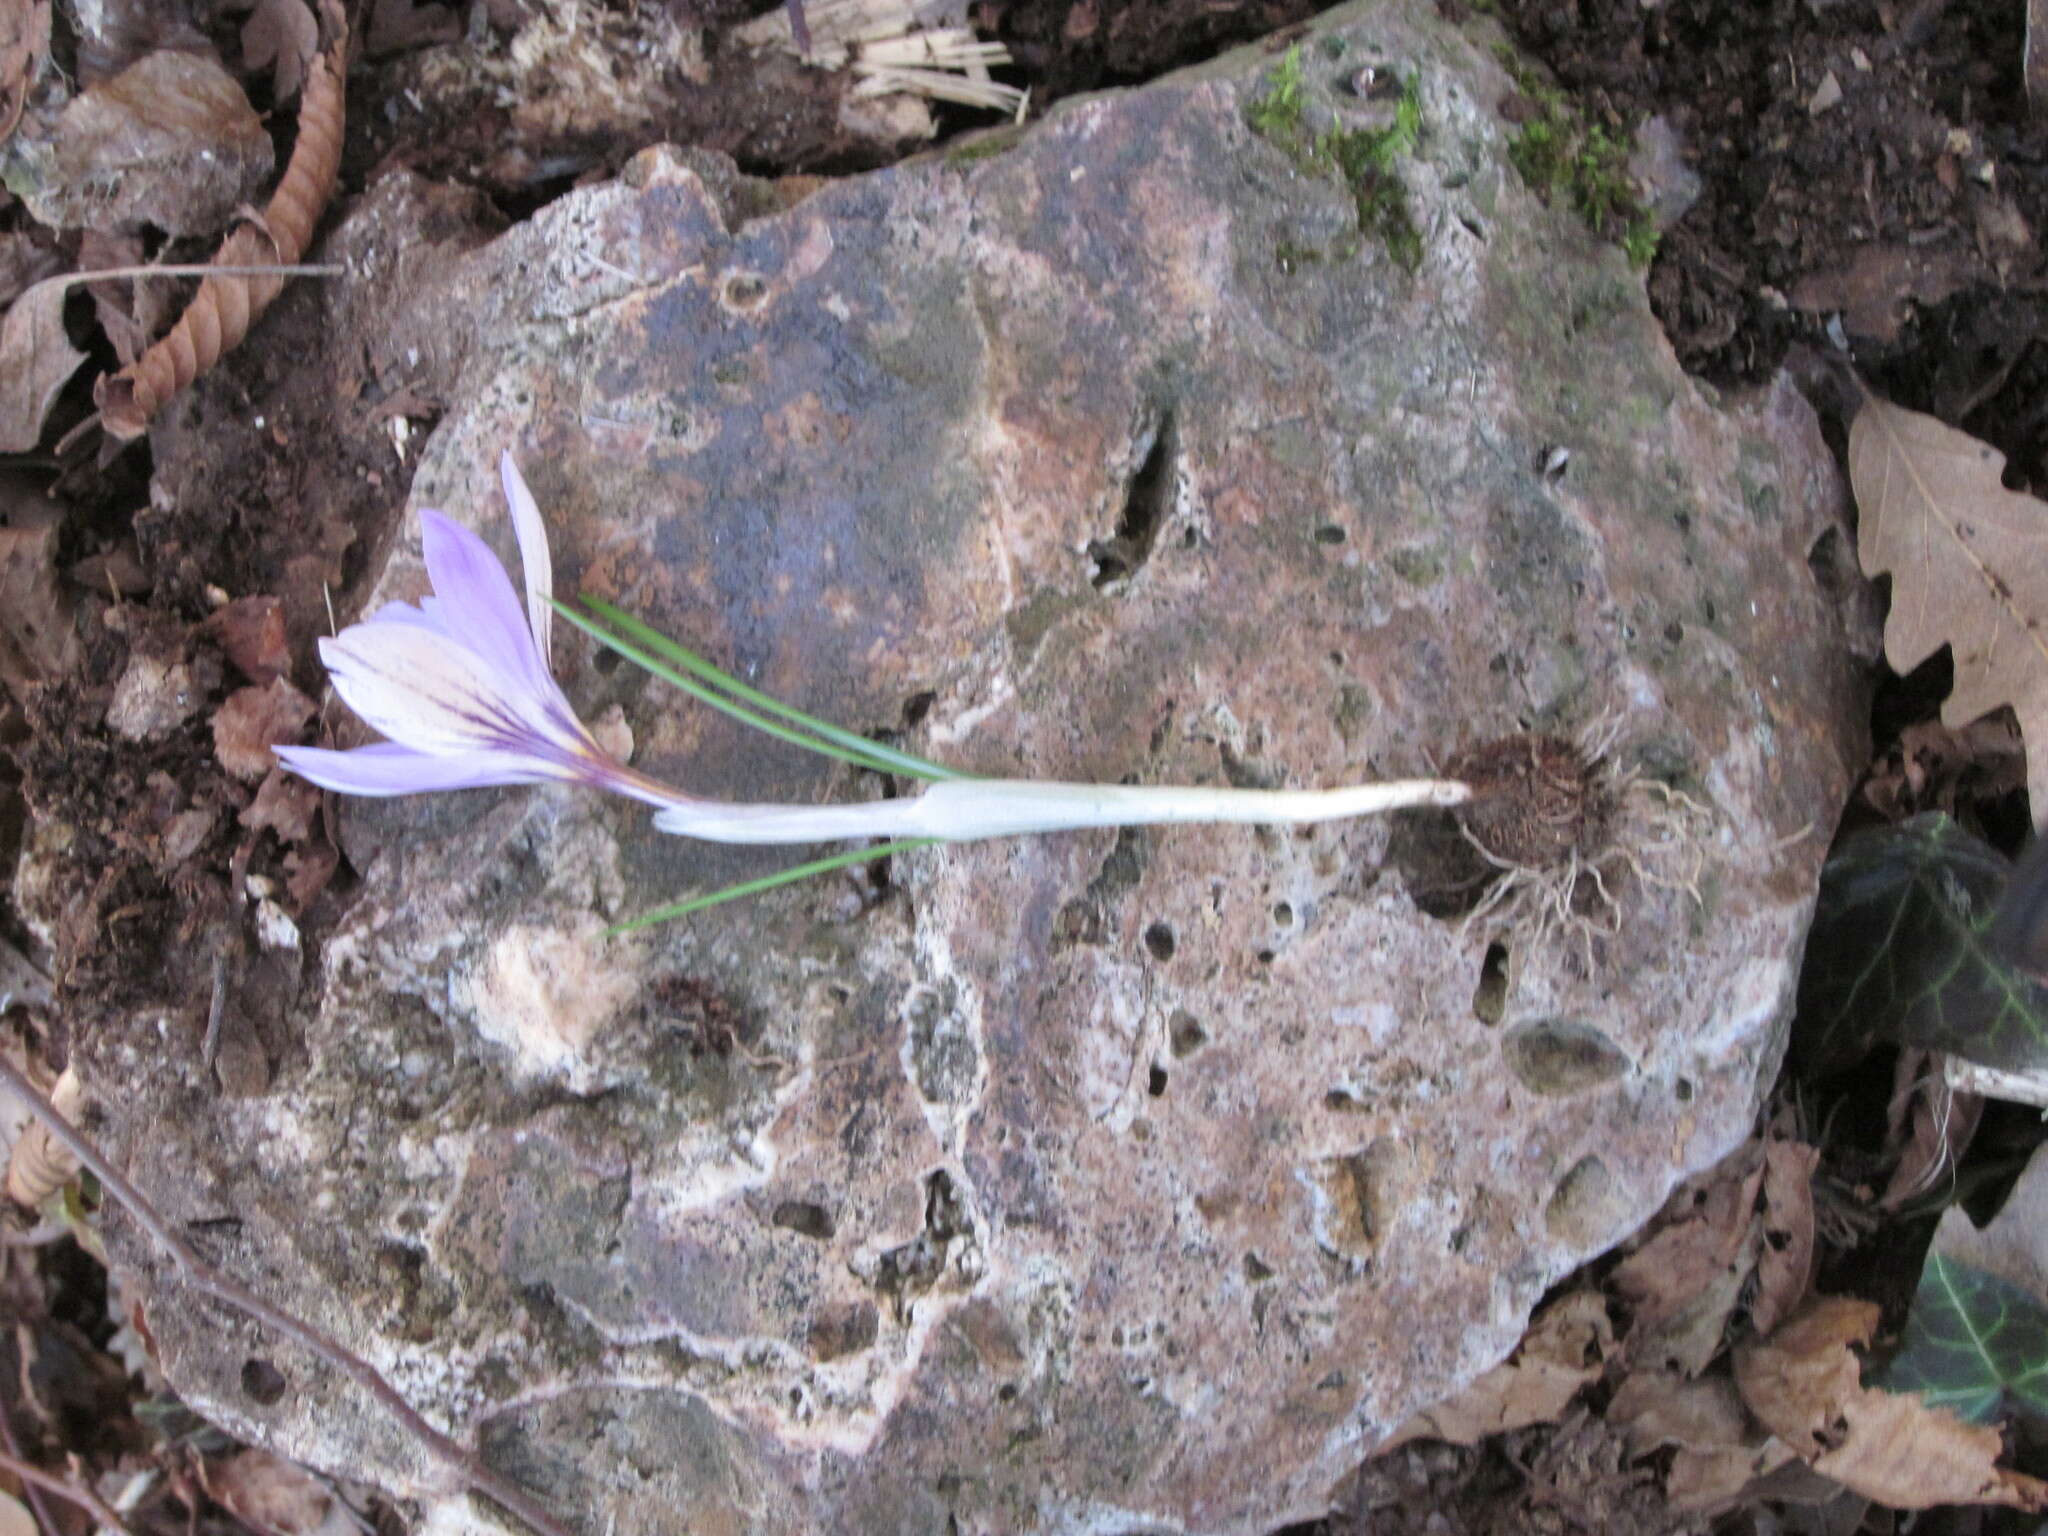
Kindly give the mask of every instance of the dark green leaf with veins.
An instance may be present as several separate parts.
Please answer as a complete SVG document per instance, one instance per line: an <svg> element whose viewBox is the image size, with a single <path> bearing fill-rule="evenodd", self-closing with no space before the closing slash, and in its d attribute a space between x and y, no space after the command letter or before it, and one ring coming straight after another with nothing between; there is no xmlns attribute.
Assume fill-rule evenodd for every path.
<svg viewBox="0 0 2048 1536"><path fill-rule="evenodd" d="M2010 861L1944 816L1933 814L1845 839L1823 870L1819 900L1801 971L1797 1049L1811 1070L1826 1072L1850 1065L1876 1044L1891 1043L1946 1051L1985 1065L2015 1072L2048 1065L2048 988L2013 966L1991 936L1996 904L2013 876Z"/></svg>
<svg viewBox="0 0 2048 1536"><path fill-rule="evenodd" d="M1918 1393L1929 1405L1946 1408L1969 1421L1984 1422L1996 1416L2009 1396L2015 1405L2034 1415L2048 1415L2048 1308L2026 1290L1988 1272L1937 1253L1929 1254L1908 1318L1902 1349L1884 1374L1883 1383L1889 1390Z"/></svg>

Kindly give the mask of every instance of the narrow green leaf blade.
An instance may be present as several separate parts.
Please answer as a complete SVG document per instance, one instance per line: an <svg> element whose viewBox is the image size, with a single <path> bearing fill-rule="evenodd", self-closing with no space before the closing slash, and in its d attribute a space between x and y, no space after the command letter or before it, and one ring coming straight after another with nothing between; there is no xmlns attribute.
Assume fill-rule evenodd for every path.
<svg viewBox="0 0 2048 1536"><path fill-rule="evenodd" d="M879 748L863 751L785 726L750 709L701 682L670 667L636 645L609 632L589 618L555 600L553 605L562 616L601 644L708 705L765 734L811 752L879 772L900 772L882 756Z"/></svg>
<svg viewBox="0 0 2048 1536"><path fill-rule="evenodd" d="M1977 1267L1932 1251L1928 1257L1908 1317L1901 1351L1888 1368L1882 1382L1889 1390L1918 1393L1930 1406L1944 1407L1972 1422L1987 1422L1997 1415L2008 1399L2032 1414L2048 1416L2048 1306L2027 1290Z"/></svg>
<svg viewBox="0 0 2048 1536"><path fill-rule="evenodd" d="M605 930L608 938L687 916L710 907L763 892L844 867L886 858L898 853L935 844L936 839L908 839L848 851L815 860L653 910Z"/></svg>
<svg viewBox="0 0 2048 1536"><path fill-rule="evenodd" d="M2013 873L2008 860L1945 816L1933 814L1850 837L1827 862L1801 973L1796 1049L1814 1070L1829 1071L1850 1064L1881 1041L1940 1050L1992 1067L2019 1072L2048 1065L2048 990L2012 966L1990 939L1996 904Z"/></svg>
<svg viewBox="0 0 2048 1536"><path fill-rule="evenodd" d="M891 771L926 780L959 779L973 776L880 743L785 704L741 681L695 652L606 601L586 595L584 603L642 647L708 683L761 710L781 717L841 746L886 763Z"/></svg>

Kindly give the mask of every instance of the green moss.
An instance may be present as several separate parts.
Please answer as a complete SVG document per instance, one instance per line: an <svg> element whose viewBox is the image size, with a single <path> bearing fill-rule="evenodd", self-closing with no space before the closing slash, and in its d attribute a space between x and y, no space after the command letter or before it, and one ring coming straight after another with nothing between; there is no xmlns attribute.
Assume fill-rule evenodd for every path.
<svg viewBox="0 0 2048 1536"><path fill-rule="evenodd" d="M1387 565L1401 580L1418 587L1432 587L1445 577L1445 565L1441 553L1434 549L1424 548L1403 548L1391 551L1386 558Z"/></svg>
<svg viewBox="0 0 2048 1536"><path fill-rule="evenodd" d="M1314 135L1306 122L1307 89L1300 48L1291 48L1267 80L1265 90L1245 107L1246 121L1253 131L1285 153L1305 175L1332 177L1343 182L1352 192L1360 234L1378 238L1403 267L1412 270L1421 261L1422 241L1409 209L1406 191L1394 169L1399 160L1415 153L1421 135L1420 89L1414 76L1403 81L1391 124L1381 129L1332 129ZM1311 259L1346 259L1352 251L1341 248L1317 254L1291 243L1278 256L1283 271L1294 271Z"/></svg>
<svg viewBox="0 0 2048 1536"><path fill-rule="evenodd" d="M994 158L1013 148L1022 137L1024 130L1020 125L993 129L947 151L943 161L947 166L960 167Z"/></svg>
<svg viewBox="0 0 2048 1536"><path fill-rule="evenodd" d="M1525 182L1548 203L1561 196L1597 233L1618 243L1635 267L1647 266L1657 249L1659 235L1637 197L1627 166L1627 140L1596 123L1589 125L1564 94L1532 72L1511 49L1503 45L1495 52L1536 114L1516 132L1509 146L1509 159Z"/></svg>

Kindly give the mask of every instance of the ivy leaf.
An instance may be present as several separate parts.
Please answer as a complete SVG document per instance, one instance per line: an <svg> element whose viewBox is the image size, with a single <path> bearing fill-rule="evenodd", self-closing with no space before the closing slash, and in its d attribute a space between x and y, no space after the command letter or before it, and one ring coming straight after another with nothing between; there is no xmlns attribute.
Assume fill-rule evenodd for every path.
<svg viewBox="0 0 2048 1536"><path fill-rule="evenodd" d="M1917 1393L1929 1406L1946 1408L1969 1422L1989 1422L2009 1398L2031 1413L2048 1417L2048 1306L2027 1290L1985 1270L1946 1256L1936 1249L1928 1255L1906 1325L1902 1350L1887 1370L1882 1384L1892 1391Z"/></svg>
<svg viewBox="0 0 2048 1536"><path fill-rule="evenodd" d="M1980 1228L1956 1205L1945 1211L1936 1230L1906 1324L1902 1350L1888 1369L1884 1384L1894 1390L1918 1392L1929 1406L1946 1407L1965 1419L1986 1422L2008 1405L2048 1418L2048 1153L2037 1148L1994 1219Z"/></svg>
<svg viewBox="0 0 2048 1536"><path fill-rule="evenodd" d="M1798 1050L1812 1070L1825 1073L1851 1064L1876 1044L1889 1042L1950 1053L1990 1067L2021 1072L2048 1066L2048 987L2012 965L2007 944L1993 940L1999 902L2012 880L2011 862L1944 816L1929 813L1899 825L1855 834L1844 841L1826 864L1800 979Z"/></svg>

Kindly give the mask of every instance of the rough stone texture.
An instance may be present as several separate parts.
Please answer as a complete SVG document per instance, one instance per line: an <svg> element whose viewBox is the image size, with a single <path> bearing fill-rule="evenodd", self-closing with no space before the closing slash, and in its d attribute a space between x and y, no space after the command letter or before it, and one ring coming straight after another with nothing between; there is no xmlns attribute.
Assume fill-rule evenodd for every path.
<svg viewBox="0 0 2048 1536"><path fill-rule="evenodd" d="M1858 749L1856 686L1833 586L1841 490L1808 412L1788 387L1724 410L1678 373L1623 259L1538 202L1508 168L1489 38L1396 3L1335 13L1301 47L1313 113L1368 111L1341 87L1367 62L1420 74L1423 139L1399 169L1424 246L1413 273L1372 244L1307 263L1289 253L1344 245L1355 202L1250 132L1244 112L1275 60L1251 53L1129 95L1072 103L1003 151L833 183L789 211L742 220L730 170L657 152L485 246L409 272L374 358L407 358L449 403L413 486L511 552L492 464L514 446L552 523L560 588L609 596L794 702L985 771L1163 782L1330 783L1411 771L1520 726L1610 734L1617 763L1674 778L1715 811L1693 896L1682 848L1615 875L1620 932L1581 941L1512 906L1470 925L1418 910L1384 824L1072 835L916 853L874 882L820 883L611 943L606 922L779 860L652 836L641 808L564 790L486 792L345 808L360 898L318 955L271 1093L227 1103L200 1081L184 1014L98 1032L88 1074L150 1188L268 1294L350 1339L426 1409L593 1532L1259 1531L1321 1510L1333 1483L1385 1432L1498 1359L1549 1282L1624 1235L1744 1132L1779 1045L1818 864ZM188 1297L157 1267L149 1316L173 1383L207 1412L289 1454L433 1501L437 1529L486 1523L346 1381ZM876 793L562 642L564 680L587 715L620 704L644 765L708 794L802 798ZM387 280L432 193L389 180L332 243L370 285ZM368 601L420 591L415 525L405 523ZM274 1404L250 1396L259 1358L284 1374Z"/></svg>

